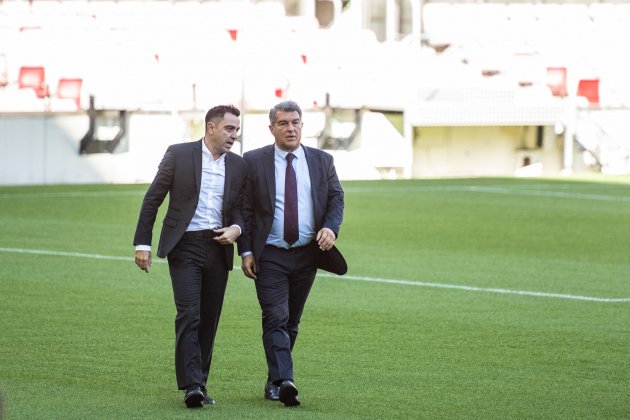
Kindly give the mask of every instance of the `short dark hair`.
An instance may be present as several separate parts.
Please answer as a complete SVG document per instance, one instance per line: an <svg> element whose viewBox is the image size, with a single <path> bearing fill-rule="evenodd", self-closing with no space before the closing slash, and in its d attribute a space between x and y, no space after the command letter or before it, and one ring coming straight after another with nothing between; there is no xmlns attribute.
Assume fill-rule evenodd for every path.
<svg viewBox="0 0 630 420"><path fill-rule="evenodd" d="M220 105L212 108L207 111L205 118L205 125L206 125L213 120L217 119L222 119L226 113L232 114L238 117L240 116L240 110L232 105Z"/></svg>
<svg viewBox="0 0 630 420"><path fill-rule="evenodd" d="M302 115L302 110L296 102L289 100L277 104L270 110L269 115L270 124L273 125L275 120L275 118L277 111L290 112L297 111L301 119Z"/></svg>

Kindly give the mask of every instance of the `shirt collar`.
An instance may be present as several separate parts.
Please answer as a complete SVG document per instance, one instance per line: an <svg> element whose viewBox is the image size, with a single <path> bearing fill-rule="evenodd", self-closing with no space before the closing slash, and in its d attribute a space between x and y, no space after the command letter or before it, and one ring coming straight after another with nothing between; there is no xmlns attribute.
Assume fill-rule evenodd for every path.
<svg viewBox="0 0 630 420"><path fill-rule="evenodd" d="M225 153L220 156L215 162L212 155L212 154L205 143L204 139L202 137L202 152L203 160L207 162L212 162L221 163L224 159L226 154Z"/></svg>
<svg viewBox="0 0 630 420"><path fill-rule="evenodd" d="M290 153L281 149L276 145L274 143L274 148L275 154L276 156L281 158L286 161L286 156ZM304 155L304 150L301 144L300 145L297 149L292 152L298 160L303 159L304 159L305 153Z"/></svg>

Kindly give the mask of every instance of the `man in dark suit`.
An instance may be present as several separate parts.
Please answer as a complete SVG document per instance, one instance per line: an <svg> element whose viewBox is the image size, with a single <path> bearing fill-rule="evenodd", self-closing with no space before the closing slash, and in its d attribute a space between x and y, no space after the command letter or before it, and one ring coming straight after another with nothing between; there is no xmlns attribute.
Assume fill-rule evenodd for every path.
<svg viewBox="0 0 630 420"><path fill-rule="evenodd" d="M284 101L270 110L270 130L276 143L245 153L244 158L248 165L248 176L243 203L243 212L246 228L239 240L243 272L255 281L257 295L262 311L263 342L268 368L268 376L264 394L266 399L282 401L287 407L300 405L294 380L292 354L304 305L319 267L342 275L346 270L345 260L334 246L342 221L344 204L342 188L337 176L332 157L323 151L301 145L302 111L294 101Z"/></svg>
<svg viewBox="0 0 630 420"><path fill-rule="evenodd" d="M246 165L242 157L230 152L240 129L239 110L233 106L221 105L210 109L205 116L205 135L200 141L170 145L159 166L158 172L144 197L134 239L136 264L147 273L151 262L152 231L158 209L168 193L170 198L159 241L157 255L162 258L167 257L177 313L175 322L176 332L175 364L178 388L185 391L184 400L188 407L200 407L205 404L214 404L214 400L208 396L206 388L211 362L213 347L229 272L233 267L234 243L245 226L240 212L242 195L246 176Z"/></svg>

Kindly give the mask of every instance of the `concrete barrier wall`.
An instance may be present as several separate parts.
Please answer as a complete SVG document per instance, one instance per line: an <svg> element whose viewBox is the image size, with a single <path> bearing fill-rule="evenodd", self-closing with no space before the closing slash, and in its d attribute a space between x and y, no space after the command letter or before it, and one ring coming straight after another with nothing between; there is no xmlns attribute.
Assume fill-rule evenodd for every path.
<svg viewBox="0 0 630 420"><path fill-rule="evenodd" d="M79 144L89 127L89 119L85 113L33 113L31 114L3 114L0 118L0 185L25 185L87 183L137 183L150 182L156 173L157 167L168 145L183 141L186 131L185 124L180 117L167 114L153 114L129 113L128 131L130 140L128 151L120 153L79 154Z"/></svg>
<svg viewBox="0 0 630 420"><path fill-rule="evenodd" d="M20 113L0 115L0 185L84 184L89 183L150 183L169 144L199 139L203 134L203 120L205 113L128 112L128 147L125 151L112 153L79 154L80 141L89 129L89 118L85 112L73 113ZM327 150L335 157L337 169L340 179L373 179L406 177L410 170L411 145L396 131L381 113L367 113L363 120L359 147L352 150ZM266 113L251 113L244 116L242 126L243 148L239 142L232 149L236 154L272 143L273 139L268 129L268 117ZM317 147L317 136L323 128L323 114L319 112L305 112L303 116L304 124L302 143L308 146Z"/></svg>

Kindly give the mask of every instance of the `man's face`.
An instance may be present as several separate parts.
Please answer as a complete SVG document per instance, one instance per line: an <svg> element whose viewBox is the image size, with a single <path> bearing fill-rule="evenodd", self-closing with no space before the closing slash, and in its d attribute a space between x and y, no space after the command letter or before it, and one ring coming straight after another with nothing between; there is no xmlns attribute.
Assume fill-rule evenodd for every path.
<svg viewBox="0 0 630 420"><path fill-rule="evenodd" d="M271 133L275 139L275 144L281 149L290 153L299 147L301 140L301 136L302 122L299 113L296 111L287 112L283 111L277 111L274 123L269 126Z"/></svg>
<svg viewBox="0 0 630 420"><path fill-rule="evenodd" d="M206 128L208 136L208 146L211 151L219 155L229 151L238 137L238 133L240 129L240 121L238 117L227 112L222 119L216 122L209 122Z"/></svg>

